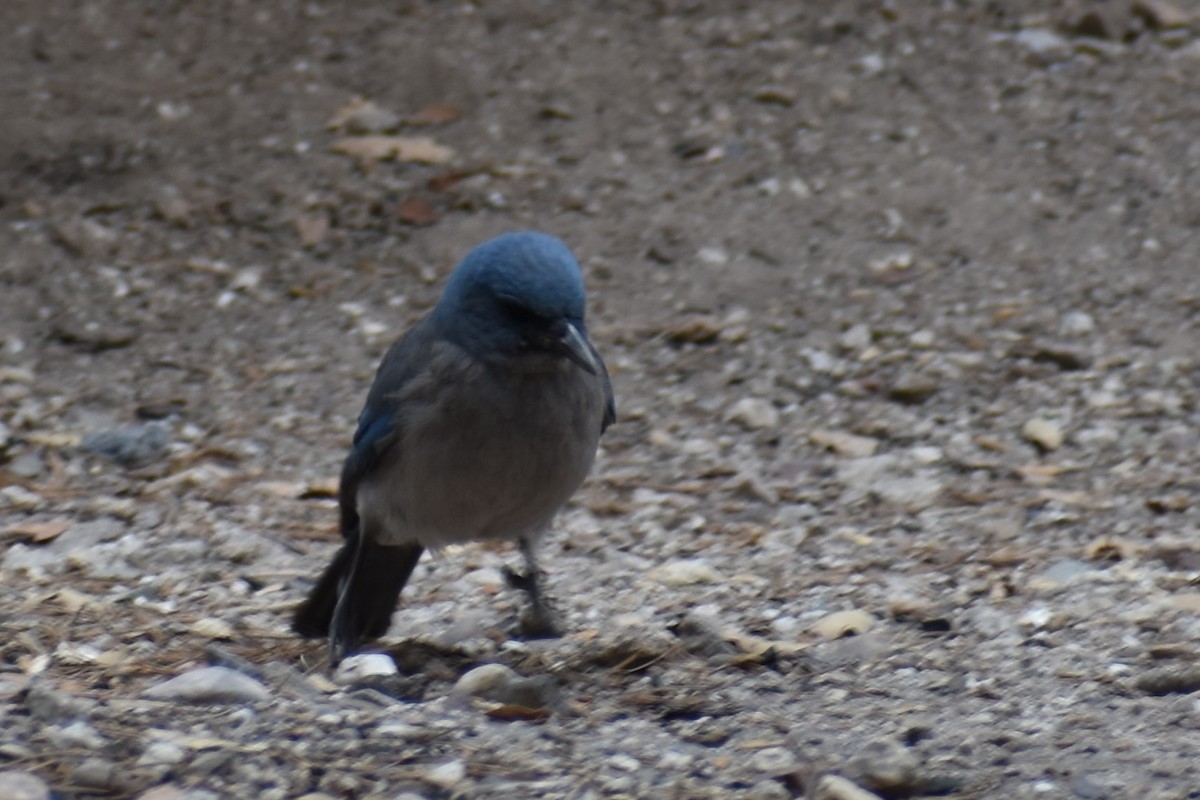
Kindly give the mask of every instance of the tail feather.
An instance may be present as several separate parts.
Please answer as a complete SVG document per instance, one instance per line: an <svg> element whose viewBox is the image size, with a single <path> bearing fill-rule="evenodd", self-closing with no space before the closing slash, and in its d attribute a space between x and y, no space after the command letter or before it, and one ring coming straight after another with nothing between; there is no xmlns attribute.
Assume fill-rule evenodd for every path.
<svg viewBox="0 0 1200 800"><path fill-rule="evenodd" d="M346 654L355 651L362 643L385 635L399 600L399 595L423 553L423 548L417 544L386 546L364 540L355 532L337 553L293 618L293 631L306 638L330 637L330 661L335 664Z"/></svg>

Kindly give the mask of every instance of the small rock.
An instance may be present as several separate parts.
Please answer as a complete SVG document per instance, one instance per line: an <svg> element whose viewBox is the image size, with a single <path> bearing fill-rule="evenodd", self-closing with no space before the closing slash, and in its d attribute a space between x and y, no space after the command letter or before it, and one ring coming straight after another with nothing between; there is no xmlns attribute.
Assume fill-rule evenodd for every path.
<svg viewBox="0 0 1200 800"><path fill-rule="evenodd" d="M1060 322L1060 331L1063 335L1075 337L1089 334L1095 331L1095 319L1089 314L1082 311L1071 311L1064 315Z"/></svg>
<svg viewBox="0 0 1200 800"><path fill-rule="evenodd" d="M827 448L840 455L856 458L862 458L872 456L876 451L879 443L876 439L833 430L814 430L809 434L810 441L819 446Z"/></svg>
<svg viewBox="0 0 1200 800"><path fill-rule="evenodd" d="M829 640L834 640L853 635L860 635L872 629L875 623L875 617L861 610L853 609L832 613L822 618L812 626L812 630L819 635Z"/></svg>
<svg viewBox="0 0 1200 800"><path fill-rule="evenodd" d="M838 775L825 775L820 778L815 787L812 794L813 800L883 800L879 796L858 786L849 780Z"/></svg>
<svg viewBox="0 0 1200 800"><path fill-rule="evenodd" d="M50 790L46 783L32 773L15 770L0 771L0 798L7 800L50 800Z"/></svg>
<svg viewBox="0 0 1200 800"><path fill-rule="evenodd" d="M492 663L473 668L460 677L453 688L453 692L464 695L485 698L495 692L502 690L504 686L520 677L514 670L503 664Z"/></svg>
<svg viewBox="0 0 1200 800"><path fill-rule="evenodd" d="M771 779L765 779L753 785L748 791L747 797L751 800L791 800L792 794L783 784L778 781Z"/></svg>
<svg viewBox="0 0 1200 800"><path fill-rule="evenodd" d="M232 639L234 635L234 631L231 625L227 622L223 620L215 618L203 618L191 624L191 630L196 633L206 638L226 640Z"/></svg>
<svg viewBox="0 0 1200 800"><path fill-rule="evenodd" d="M1200 665L1194 664L1186 664L1177 666L1152 670L1138 676L1135 680L1135 686L1140 690L1155 695L1178 694L1186 694L1200 690Z"/></svg>
<svg viewBox="0 0 1200 800"><path fill-rule="evenodd" d="M1070 43L1063 37L1049 30L1032 28L1022 30L1013 36L1013 41L1035 55L1043 57L1064 57L1070 54Z"/></svg>
<svg viewBox="0 0 1200 800"><path fill-rule="evenodd" d="M29 480L36 479L46 471L45 463L40 453L31 451L19 455L8 464L6 469L17 477ZM3 452L3 441L0 439L0 452Z"/></svg>
<svg viewBox="0 0 1200 800"><path fill-rule="evenodd" d="M772 429L778 426L780 419L779 413L772 403L761 398L745 397L735 403L727 412L725 416L726 421L736 423L751 431L755 430Z"/></svg>
<svg viewBox="0 0 1200 800"><path fill-rule="evenodd" d="M685 559L667 563L653 569L646 576L664 585L676 587L698 584L709 584L721 582L722 577L706 560L698 559Z"/></svg>
<svg viewBox="0 0 1200 800"><path fill-rule="evenodd" d="M1038 340L1029 345L1029 355L1033 360L1053 364L1063 370L1070 371L1086 369L1092 365L1093 360L1090 354L1080 348L1061 343Z"/></svg>
<svg viewBox="0 0 1200 800"><path fill-rule="evenodd" d="M920 760L910 749L898 741L888 738L878 738L867 743L848 763L846 771L857 783L888 796L906 796L915 792L920 781Z"/></svg>
<svg viewBox="0 0 1200 800"><path fill-rule="evenodd" d="M171 769L185 760L187 753L182 747L171 742L163 741L154 741L148 745L136 762L136 767L140 773L153 779L158 780L166 776Z"/></svg>
<svg viewBox="0 0 1200 800"><path fill-rule="evenodd" d="M176 186L166 185L157 194L154 201L154 208L156 215L165 221L181 228L189 228L192 223L193 210L191 205Z"/></svg>
<svg viewBox="0 0 1200 800"><path fill-rule="evenodd" d="M1107 789L1101 785L1091 776L1085 773L1074 776L1071 782L1071 790L1075 797L1085 800L1107 800L1109 793Z"/></svg>
<svg viewBox="0 0 1200 800"><path fill-rule="evenodd" d="M163 425L156 423L129 426L91 433L84 437L82 444L84 449L106 457L123 466L130 467L148 463L165 455L169 442L168 430Z"/></svg>
<svg viewBox="0 0 1200 800"><path fill-rule="evenodd" d="M334 682L343 685L350 685L362 682L371 677L397 675L399 670L393 658L385 653L365 653L346 657L338 665L334 678Z"/></svg>
<svg viewBox="0 0 1200 800"><path fill-rule="evenodd" d="M1190 15L1175 5L1164 0L1138 0L1132 4L1132 11L1144 20L1149 27L1163 29L1187 27L1192 19Z"/></svg>
<svg viewBox="0 0 1200 800"><path fill-rule="evenodd" d="M1058 449L1063 444L1063 433L1057 425L1043 418L1032 418L1024 424L1021 431L1022 437L1046 451L1052 451Z"/></svg>
<svg viewBox="0 0 1200 800"><path fill-rule="evenodd" d="M1075 559L1061 559L1031 579L1030 584L1036 584L1037 588L1053 588L1064 584L1078 576L1095 572L1095 566Z"/></svg>
<svg viewBox="0 0 1200 800"><path fill-rule="evenodd" d="M97 704L89 698L76 697L62 692L42 682L36 682L29 689L24 700L25 706L34 719L47 722L82 719L88 717Z"/></svg>
<svg viewBox="0 0 1200 800"><path fill-rule="evenodd" d="M466 765L463 760L458 759L432 767L426 770L423 776L426 781L444 790L449 790L462 781L466 775Z"/></svg>
<svg viewBox="0 0 1200 800"><path fill-rule="evenodd" d="M453 689L455 693L476 697L503 705L535 710L549 709L558 705L561 698L561 690L551 675L539 675L526 678L501 664L486 664L469 671L460 678Z"/></svg>
<svg viewBox="0 0 1200 800"><path fill-rule="evenodd" d="M860 351L865 349L871 344L872 338L871 328L862 322L853 326L849 329L841 336L840 341L841 345L848 350L855 351Z"/></svg>
<svg viewBox="0 0 1200 800"><path fill-rule="evenodd" d="M888 397L895 401L908 404L920 404L939 391L939 385L931 377L915 372L906 372L899 376L889 390Z"/></svg>
<svg viewBox="0 0 1200 800"><path fill-rule="evenodd" d="M115 764L107 759L96 757L89 757L77 765L72 770L70 776L70 783L80 787L104 790L116 789L121 782L119 778L120 773Z"/></svg>
<svg viewBox="0 0 1200 800"><path fill-rule="evenodd" d="M670 630L680 638L689 653L705 657L731 656L737 652L737 648L723 636L718 620L696 613L687 613Z"/></svg>
<svg viewBox="0 0 1200 800"><path fill-rule="evenodd" d="M76 748L90 750L102 750L107 744L106 739L96 731L94 727L84 720L78 720L62 728L51 728L47 730L48 737L55 746L65 749ZM1 792L0 797L4 796Z"/></svg>
<svg viewBox="0 0 1200 800"><path fill-rule="evenodd" d="M750 768L761 773L774 776L784 776L795 772L800 769L802 765L793 752L786 748L780 747L766 747L754 753L749 760Z"/></svg>
<svg viewBox="0 0 1200 800"><path fill-rule="evenodd" d="M198 703L237 703L264 700L270 697L270 693L264 685L250 677L229 668L215 666L195 669L147 689L143 696L157 700L169 700Z"/></svg>

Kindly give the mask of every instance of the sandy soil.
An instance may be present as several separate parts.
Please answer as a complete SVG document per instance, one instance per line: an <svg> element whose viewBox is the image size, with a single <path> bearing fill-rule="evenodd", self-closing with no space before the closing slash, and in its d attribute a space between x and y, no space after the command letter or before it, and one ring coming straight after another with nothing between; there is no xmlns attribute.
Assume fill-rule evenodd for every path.
<svg viewBox="0 0 1200 800"><path fill-rule="evenodd" d="M496 797L840 798L835 772L884 797L1200 798L1200 135L1200 7L1159 3L825 2L486 3L9 1L0 13L0 796L25 779L59 797ZM542 557L570 634L548 643L514 639L515 602L498 576L513 552L471 546L419 567L387 641L401 672L337 686L323 668L321 648L287 632L288 614L336 544L331 488L376 362L393 337L435 301L443 277L473 245L503 230L552 231L574 247L588 275L592 335L612 369L621 419ZM144 692L211 662L256 680L215 703ZM455 683L474 666L511 666L517 693L501 697Z"/></svg>

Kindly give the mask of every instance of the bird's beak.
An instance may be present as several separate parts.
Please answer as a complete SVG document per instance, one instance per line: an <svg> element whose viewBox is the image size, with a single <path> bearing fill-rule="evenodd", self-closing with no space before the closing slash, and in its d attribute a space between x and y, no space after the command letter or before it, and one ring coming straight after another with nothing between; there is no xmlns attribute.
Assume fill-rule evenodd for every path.
<svg viewBox="0 0 1200 800"><path fill-rule="evenodd" d="M571 361L592 375L599 374L599 364L585 336L574 324L567 322L565 330L558 342L564 355Z"/></svg>

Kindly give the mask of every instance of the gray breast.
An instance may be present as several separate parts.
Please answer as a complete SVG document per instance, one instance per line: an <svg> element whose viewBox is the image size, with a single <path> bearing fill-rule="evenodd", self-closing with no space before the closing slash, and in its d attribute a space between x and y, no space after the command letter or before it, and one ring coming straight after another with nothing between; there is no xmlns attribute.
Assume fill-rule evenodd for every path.
<svg viewBox="0 0 1200 800"><path fill-rule="evenodd" d="M600 434L605 398L601 381L570 363L556 364L551 369L514 374L490 370L478 364L463 366L458 374L438 376L426 384L407 387L401 400L400 435L381 469L360 486L357 501L368 536L382 543L419 542L430 549L474 539L537 537L583 481L593 462Z"/></svg>

